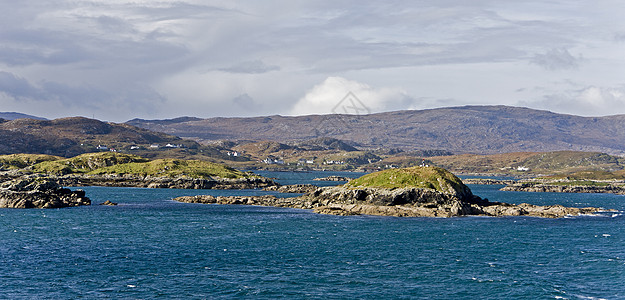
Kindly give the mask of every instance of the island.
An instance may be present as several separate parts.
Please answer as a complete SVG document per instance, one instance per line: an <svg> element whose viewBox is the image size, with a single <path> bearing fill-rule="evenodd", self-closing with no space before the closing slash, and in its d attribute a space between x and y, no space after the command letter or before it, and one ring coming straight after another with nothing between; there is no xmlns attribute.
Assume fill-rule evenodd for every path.
<svg viewBox="0 0 625 300"><path fill-rule="evenodd" d="M151 160L135 155L110 152L97 152L84 154L69 158L65 158L47 155L17 154L0 156L0 181L4 181L34 174L45 176L63 186L97 186L120 187L171 188L190 189L245 189L262 188L279 185L272 180L247 172L243 172L229 167L225 165L202 160L182 159L157 159Z"/></svg>
<svg viewBox="0 0 625 300"><path fill-rule="evenodd" d="M554 175L521 180L510 183L500 190L507 191L544 192L575 193L610 193L614 194L625 195L625 171L622 170L613 172L607 171L587 170L585 171L580 171L568 174Z"/></svg>
<svg viewBox="0 0 625 300"><path fill-rule="evenodd" d="M490 201L477 196L456 176L443 168L419 166L399 169L390 169L369 174L350 181L344 185L332 187L320 187L297 197L282 198L268 195L262 196L243 196L215 197L206 195L177 197L175 201L190 203L255 205L309 209L322 214L345 215L371 215L405 217L448 217L471 216L525 216L549 218L559 218L600 212L605 209L592 207L582 208L565 207L560 205L540 206L523 203L518 205Z"/></svg>
<svg viewBox="0 0 625 300"><path fill-rule="evenodd" d="M272 180L247 172L242 172L221 164L201 160L161 159L150 160L134 155L111 152L101 152L84 154L69 158L37 154L16 154L0 156L0 208L58 208L79 206L92 204L82 189L73 191L63 187L95 186L195 189L254 189L280 186ZM114 206L116 204L109 201L102 204Z"/></svg>

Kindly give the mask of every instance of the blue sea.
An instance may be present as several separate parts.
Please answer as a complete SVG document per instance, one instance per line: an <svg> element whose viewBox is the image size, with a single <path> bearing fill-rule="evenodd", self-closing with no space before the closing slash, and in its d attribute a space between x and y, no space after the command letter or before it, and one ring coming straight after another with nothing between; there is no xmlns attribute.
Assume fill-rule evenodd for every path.
<svg viewBox="0 0 625 300"><path fill-rule="evenodd" d="M190 204L174 202L172 198L184 195L208 194L217 195L259 195L269 193L257 190L222 191L89 187L83 188L95 205L84 207L48 210L22 210L0 209L0 299L84 299L99 298L134 299L171 298L194 299L272 299L277 298L302 299L625 299L625 196L605 194L571 194L508 192L497 191L501 186L470 185L474 193L494 201L575 206L597 206L619 210L621 212L559 219L546 219L525 217L397 218L391 217L318 215L306 210L266 207ZM312 183L312 178L338 174L316 172L306 173L262 172L265 176L277 178L282 183ZM106 200L118 202L118 206L98 206ZM338 184L329 182L313 182L321 185Z"/></svg>

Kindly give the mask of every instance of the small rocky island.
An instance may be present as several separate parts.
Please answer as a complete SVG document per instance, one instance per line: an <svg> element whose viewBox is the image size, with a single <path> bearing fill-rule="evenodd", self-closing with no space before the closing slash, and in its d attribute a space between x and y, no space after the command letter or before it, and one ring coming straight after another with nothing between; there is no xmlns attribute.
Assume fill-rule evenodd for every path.
<svg viewBox="0 0 625 300"><path fill-rule="evenodd" d="M0 185L0 208L58 208L82 206L91 204L90 199L85 196L85 192L81 190L74 191L62 187L55 181L45 177L36 176L28 176L4 182Z"/></svg>
<svg viewBox="0 0 625 300"><path fill-rule="evenodd" d="M231 197L195 196L180 197L173 200L190 203L206 203L255 205L311 209L318 213L340 215L373 215L407 217L447 217L470 216L525 216L555 218L595 213L604 210L600 208L572 208L559 205L543 206L524 204L516 205L489 201L472 194L471 190L457 177L444 169L433 167L413 167L401 169L391 169L365 175L342 186L317 188L299 197L283 198L272 196L235 196Z"/></svg>
<svg viewBox="0 0 625 300"><path fill-rule="evenodd" d="M509 184L500 190L507 191L545 192L572 193L607 193L625 195L625 170L611 171L584 170L573 173L547 176L521 180Z"/></svg>

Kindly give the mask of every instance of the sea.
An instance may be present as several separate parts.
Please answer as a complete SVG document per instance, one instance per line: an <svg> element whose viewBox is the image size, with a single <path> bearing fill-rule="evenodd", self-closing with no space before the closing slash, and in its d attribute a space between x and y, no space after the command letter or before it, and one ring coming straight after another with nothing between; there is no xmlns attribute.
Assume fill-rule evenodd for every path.
<svg viewBox="0 0 625 300"><path fill-rule="evenodd" d="M593 206L619 210L596 215L554 219L523 217L398 218L394 217L319 215L307 210L269 207L178 203L172 198L185 195L261 195L274 193L257 190L196 190L83 187L93 202L91 206L44 210L0 209L0 299L274 299L278 298L297 299L625 299L625 196L608 194L577 194L510 192L498 191L503 186L469 185L474 193L494 201L543 205L559 204L578 207ZM341 183L313 181L313 178L334 175L356 177L362 174L333 172L258 172L284 184L307 183L330 185ZM117 202L119 206L99 206L106 200Z"/></svg>

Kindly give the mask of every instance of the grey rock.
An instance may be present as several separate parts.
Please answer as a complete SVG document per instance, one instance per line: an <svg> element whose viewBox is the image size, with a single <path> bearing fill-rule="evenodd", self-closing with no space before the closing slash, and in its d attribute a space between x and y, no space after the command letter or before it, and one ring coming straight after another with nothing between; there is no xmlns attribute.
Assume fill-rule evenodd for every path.
<svg viewBox="0 0 625 300"><path fill-rule="evenodd" d="M81 190L73 191L69 189L61 187L57 182L48 178L39 176L29 176L21 178L15 179L3 183L0 187L0 208L55 208L72 207L86 205L91 205L90 199L85 196L85 192Z"/></svg>

